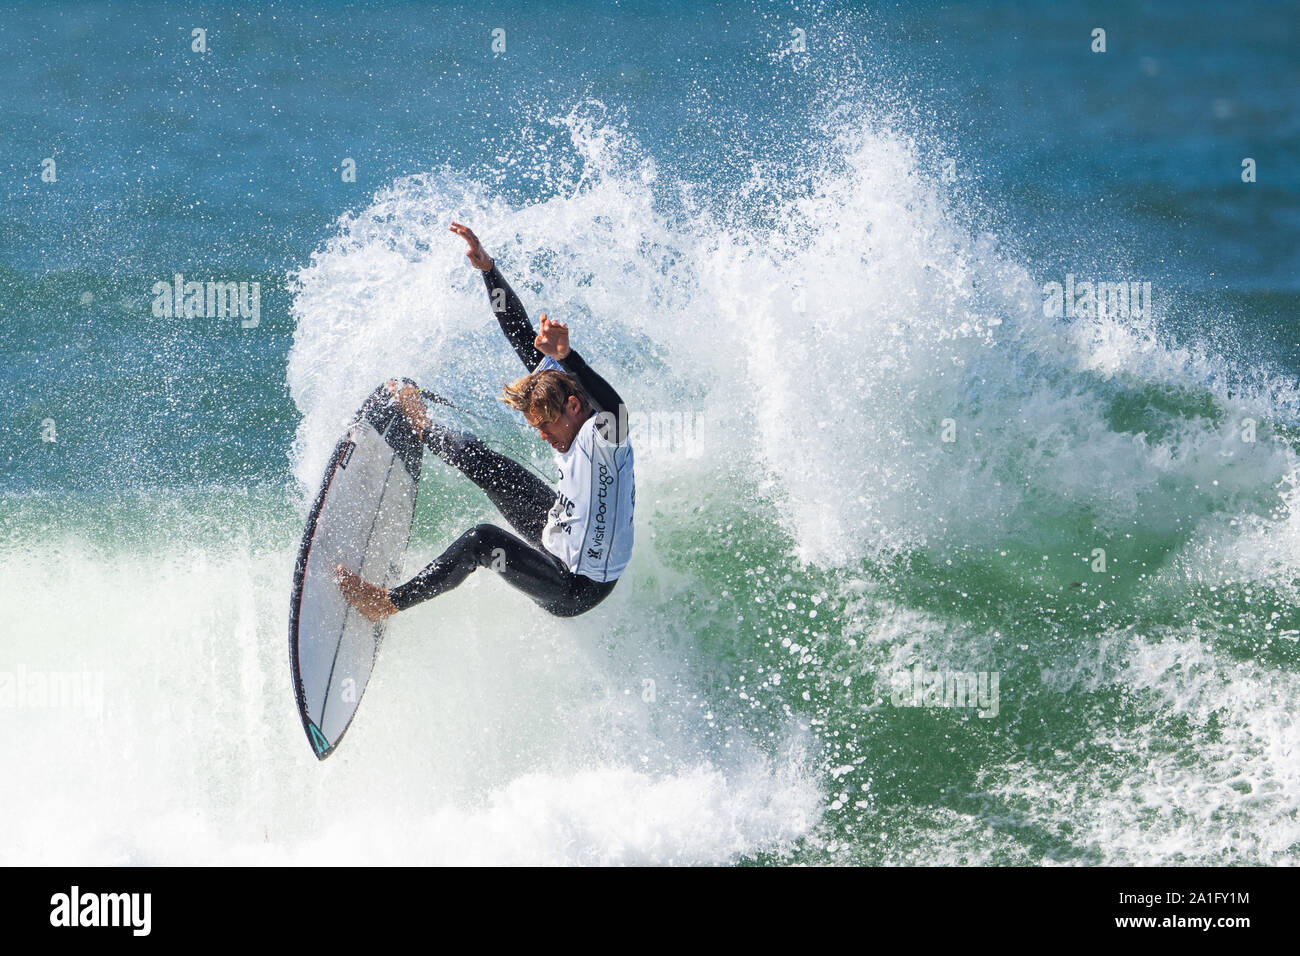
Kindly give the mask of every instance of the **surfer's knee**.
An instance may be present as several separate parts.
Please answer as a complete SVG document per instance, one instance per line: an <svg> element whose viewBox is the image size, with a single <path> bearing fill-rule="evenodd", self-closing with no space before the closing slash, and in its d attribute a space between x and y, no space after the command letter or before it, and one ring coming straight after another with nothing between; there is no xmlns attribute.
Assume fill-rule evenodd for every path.
<svg viewBox="0 0 1300 956"><path fill-rule="evenodd" d="M465 533L462 539L475 558L475 563L481 566L488 566L503 556L505 532L494 525L486 523L480 523Z"/></svg>

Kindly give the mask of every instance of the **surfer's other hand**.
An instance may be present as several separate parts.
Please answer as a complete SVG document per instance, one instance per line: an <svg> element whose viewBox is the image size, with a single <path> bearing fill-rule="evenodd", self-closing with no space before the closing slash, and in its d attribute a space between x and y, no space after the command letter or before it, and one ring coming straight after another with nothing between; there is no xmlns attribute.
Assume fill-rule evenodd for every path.
<svg viewBox="0 0 1300 956"><path fill-rule="evenodd" d="M399 391L396 380L390 380L386 383L390 393L395 395L398 406L409 423L417 432L417 436L422 440L424 431L429 427L430 422L424 402L417 387L410 384L404 384Z"/></svg>
<svg viewBox="0 0 1300 956"><path fill-rule="evenodd" d="M561 362L570 353L569 338L569 331L565 323L549 319L546 313L540 313L540 331L534 342L534 347L541 353Z"/></svg>
<svg viewBox="0 0 1300 956"><path fill-rule="evenodd" d="M463 238L470 245L466 255L473 266L483 271L490 271L493 265L493 259L486 252L477 236L466 226L454 221L450 225L449 230Z"/></svg>

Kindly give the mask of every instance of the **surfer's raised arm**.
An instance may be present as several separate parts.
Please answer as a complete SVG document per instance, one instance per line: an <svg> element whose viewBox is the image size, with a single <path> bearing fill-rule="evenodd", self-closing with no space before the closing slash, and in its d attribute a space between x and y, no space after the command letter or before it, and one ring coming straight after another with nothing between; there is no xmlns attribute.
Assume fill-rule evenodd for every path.
<svg viewBox="0 0 1300 956"><path fill-rule="evenodd" d="M536 333L523 304L496 267L493 258L487 254L478 238L468 227L453 221L449 229L465 240L469 246L466 255L472 265L483 272L491 306L504 334L529 372L533 372L545 357L533 344Z"/></svg>
<svg viewBox="0 0 1300 956"><path fill-rule="evenodd" d="M506 281L471 229L463 224L452 222L449 229L465 240L469 246L466 255L472 265L483 272L491 306L506 337L529 372L534 372L546 356L563 363L563 368L576 378L598 411L609 412L614 421L617 433L607 439L621 444L626 438L628 416L625 405L618 393L569 346L567 326L561 322L549 320L544 312L540 317L542 331L537 334L522 302Z"/></svg>

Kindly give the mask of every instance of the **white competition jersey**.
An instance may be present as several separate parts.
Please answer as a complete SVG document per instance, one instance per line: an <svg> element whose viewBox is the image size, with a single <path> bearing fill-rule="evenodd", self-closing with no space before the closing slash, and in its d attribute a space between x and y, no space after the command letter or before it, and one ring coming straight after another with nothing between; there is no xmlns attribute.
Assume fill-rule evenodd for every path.
<svg viewBox="0 0 1300 956"><path fill-rule="evenodd" d="M600 581L614 580L624 572L632 553L634 500L633 451L629 440L617 445L605 438L615 424L604 415L592 415L582 426L567 452L554 454L560 473L557 498L541 538L545 548L563 561L570 571Z"/></svg>

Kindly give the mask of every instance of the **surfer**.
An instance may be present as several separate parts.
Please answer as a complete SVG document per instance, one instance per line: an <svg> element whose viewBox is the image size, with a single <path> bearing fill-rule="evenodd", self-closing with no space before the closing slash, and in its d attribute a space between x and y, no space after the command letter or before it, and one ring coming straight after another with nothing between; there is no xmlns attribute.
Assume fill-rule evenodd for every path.
<svg viewBox="0 0 1300 956"><path fill-rule="evenodd" d="M627 564L632 550L634 497L633 451L627 435L627 411L620 395L570 347L568 325L540 314L540 331L535 331L525 309L473 232L455 221L449 229L467 241L469 262L483 272L491 306L506 337L529 373L504 388L501 400L519 411L553 449L559 472L558 489L553 489L520 464L492 450L472 435L447 429L430 420L421 390L409 380L385 385L427 448L481 487L519 536L486 522L467 531L413 579L395 588L383 589L339 565L335 577L350 605L375 622L454 588L478 567L490 567L547 611L558 616L575 616L590 610L608 596Z"/></svg>

